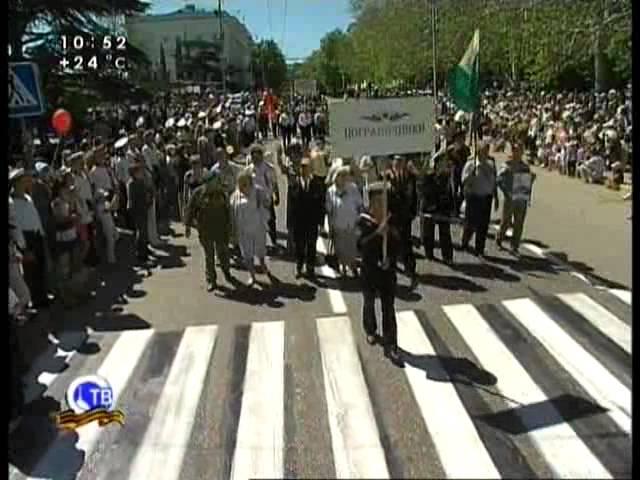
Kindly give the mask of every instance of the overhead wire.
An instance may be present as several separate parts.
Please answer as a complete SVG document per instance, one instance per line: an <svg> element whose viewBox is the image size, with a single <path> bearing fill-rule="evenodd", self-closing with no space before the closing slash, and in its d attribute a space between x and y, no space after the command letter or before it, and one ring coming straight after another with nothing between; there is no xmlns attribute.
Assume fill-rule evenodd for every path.
<svg viewBox="0 0 640 480"><path fill-rule="evenodd" d="M288 12L287 10L288 4L288 0L283 0L284 2L283 21L282 36L281 45L281 49L284 53L285 49L286 51L285 46L286 37L287 19Z"/></svg>

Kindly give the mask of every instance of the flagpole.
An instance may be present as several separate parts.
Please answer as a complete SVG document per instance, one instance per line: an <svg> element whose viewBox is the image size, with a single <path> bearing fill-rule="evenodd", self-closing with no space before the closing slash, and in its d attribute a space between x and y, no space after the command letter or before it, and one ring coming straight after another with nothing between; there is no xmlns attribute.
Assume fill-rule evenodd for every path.
<svg viewBox="0 0 640 480"><path fill-rule="evenodd" d="M431 0L431 15L432 23L431 27L432 33L432 57L433 79L433 88L434 108L437 104L437 64L436 43L437 13L436 0Z"/></svg>

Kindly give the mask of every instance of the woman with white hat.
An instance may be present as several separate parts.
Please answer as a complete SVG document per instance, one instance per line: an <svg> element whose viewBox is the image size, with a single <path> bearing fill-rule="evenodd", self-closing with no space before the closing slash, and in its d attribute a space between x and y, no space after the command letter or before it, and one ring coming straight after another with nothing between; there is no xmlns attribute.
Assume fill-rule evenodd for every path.
<svg viewBox="0 0 640 480"><path fill-rule="evenodd" d="M363 201L357 187L353 182L351 176L351 170L349 166L343 166L336 171L335 178L326 194L325 205L340 272L344 277L347 272L347 267L351 269L352 274L357 277L357 239L356 225L360 214L364 209Z"/></svg>
<svg viewBox="0 0 640 480"><path fill-rule="evenodd" d="M255 283L255 276L256 270L254 262L257 256L262 272L267 272L265 259L266 253L267 222L269 214L269 206L270 200L263 189L255 185L253 179L253 170L245 169L238 177L236 190L231 198L231 208L235 235L238 241L242 258L249 273L249 279L247 285L251 288Z"/></svg>

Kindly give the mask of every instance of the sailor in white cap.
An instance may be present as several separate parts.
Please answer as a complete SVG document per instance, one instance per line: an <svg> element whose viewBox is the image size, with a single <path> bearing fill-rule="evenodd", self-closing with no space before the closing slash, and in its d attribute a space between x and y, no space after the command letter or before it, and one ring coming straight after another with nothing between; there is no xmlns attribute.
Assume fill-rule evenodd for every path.
<svg viewBox="0 0 640 480"><path fill-rule="evenodd" d="M126 153L126 148L129 142L129 137L125 136L114 143L114 155L111 164L117 186L116 190L117 194L117 200L113 206L117 207L117 217L121 227L129 227L130 223L127 218L126 204L127 206L126 187L130 176L129 169L131 161L130 157Z"/></svg>
<svg viewBox="0 0 640 480"><path fill-rule="evenodd" d="M29 289L34 308L48 307L47 287L46 283L47 273L46 233L39 214L31 196L33 178L31 172L20 168L12 171L9 176L11 191L9 199L9 206L10 216L14 222L13 238L17 240L16 244L22 256L23 278Z"/></svg>

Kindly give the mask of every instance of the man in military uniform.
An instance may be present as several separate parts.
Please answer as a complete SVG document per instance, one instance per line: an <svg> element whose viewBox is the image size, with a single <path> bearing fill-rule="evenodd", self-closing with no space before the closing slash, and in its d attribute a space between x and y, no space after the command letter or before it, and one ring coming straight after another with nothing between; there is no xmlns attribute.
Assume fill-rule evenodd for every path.
<svg viewBox="0 0 640 480"><path fill-rule="evenodd" d="M191 227L195 226L198 231L199 239L205 254L207 291L212 292L217 286L215 265L216 251L226 280L230 281L231 277L230 272L228 247L230 238L231 226L231 218L229 198L219 177L215 172L211 172L206 175L204 184L195 189L188 203L185 221L186 228L185 235L188 239L191 234Z"/></svg>
<svg viewBox="0 0 640 480"><path fill-rule="evenodd" d="M358 221L359 236L358 245L362 258L361 277L363 297L362 319L367 342L371 345L382 341L385 354L395 366L401 367L404 365L401 359L397 345L397 324L394 306L397 282L397 277L395 268L401 239L400 233L390 221L391 216L385 207L384 196L386 192L382 182L371 184L368 191L369 199L369 207L367 212L361 214ZM382 340L379 336L375 311L375 299L380 296L382 315ZM384 239L385 235L387 238L385 255Z"/></svg>

